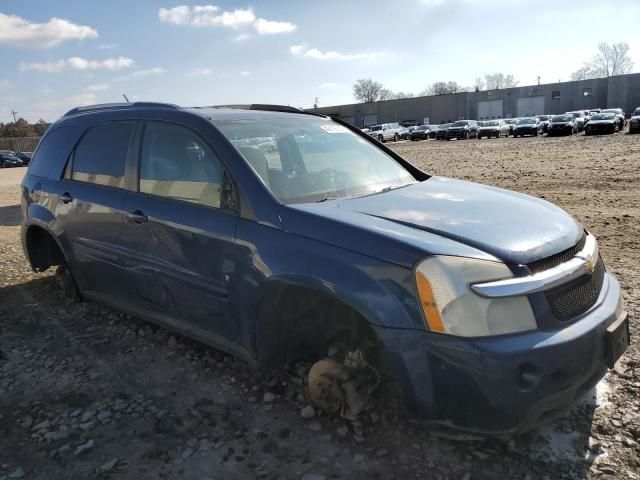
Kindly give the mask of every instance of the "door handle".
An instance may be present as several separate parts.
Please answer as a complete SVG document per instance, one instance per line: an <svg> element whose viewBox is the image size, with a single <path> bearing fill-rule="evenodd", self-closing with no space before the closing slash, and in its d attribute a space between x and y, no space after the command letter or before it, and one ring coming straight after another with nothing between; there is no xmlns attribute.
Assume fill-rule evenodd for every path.
<svg viewBox="0 0 640 480"><path fill-rule="evenodd" d="M125 215L128 220L138 224L144 223L148 221L148 217L140 210L138 209L133 212L129 212L125 213Z"/></svg>
<svg viewBox="0 0 640 480"><path fill-rule="evenodd" d="M73 199L73 197L67 192L65 192L59 196L60 200L65 204L70 203Z"/></svg>

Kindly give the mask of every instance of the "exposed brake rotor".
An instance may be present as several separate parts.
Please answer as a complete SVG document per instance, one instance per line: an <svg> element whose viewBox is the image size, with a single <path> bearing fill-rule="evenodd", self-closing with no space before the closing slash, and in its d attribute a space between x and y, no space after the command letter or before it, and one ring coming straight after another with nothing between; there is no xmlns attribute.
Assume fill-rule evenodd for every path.
<svg viewBox="0 0 640 480"><path fill-rule="evenodd" d="M335 414L339 413L342 418L353 421L359 418L371 405L371 394L378 386L380 382L380 374L368 363L362 350L357 349L346 354L344 363L328 358L316 362L311 368L308 375L308 392L311 402L318 409L329 414Z"/></svg>

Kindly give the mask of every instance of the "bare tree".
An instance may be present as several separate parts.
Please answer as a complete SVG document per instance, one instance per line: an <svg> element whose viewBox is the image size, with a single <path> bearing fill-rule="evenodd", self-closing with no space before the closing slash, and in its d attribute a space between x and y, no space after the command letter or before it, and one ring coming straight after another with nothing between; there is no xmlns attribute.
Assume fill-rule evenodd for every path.
<svg viewBox="0 0 640 480"><path fill-rule="evenodd" d="M382 84L369 78L370 79L358 79L353 85L353 96L359 101L363 103L371 103L382 99L381 96L385 95L389 95L390 91L384 88Z"/></svg>
<svg viewBox="0 0 640 480"><path fill-rule="evenodd" d="M597 51L593 57L584 63L582 67L576 71L571 76L573 80L581 80L591 78L598 78L615 76L625 74L631 72L634 64L629 55L629 44L625 42L610 44L603 42L598 45Z"/></svg>
<svg viewBox="0 0 640 480"><path fill-rule="evenodd" d="M485 85L487 89L498 89L511 88L515 87L519 83L512 74L506 74L499 72L491 74L485 74L484 77L485 81Z"/></svg>
<svg viewBox="0 0 640 480"><path fill-rule="evenodd" d="M485 83L482 77L477 77L474 82L474 84L473 86L475 91L485 90Z"/></svg>
<svg viewBox="0 0 640 480"><path fill-rule="evenodd" d="M591 68L588 66L584 65L584 66L580 68L571 74L571 79L575 81L580 80L585 80L591 78L593 78Z"/></svg>
<svg viewBox="0 0 640 480"><path fill-rule="evenodd" d="M421 94L428 95L443 95L455 93L460 91L460 87L457 82L451 81L446 82L442 81L438 81L440 82L435 82L428 86Z"/></svg>
<svg viewBox="0 0 640 480"><path fill-rule="evenodd" d="M413 93L407 92L398 92L393 94L393 98L396 99L402 99L413 98L415 95Z"/></svg>

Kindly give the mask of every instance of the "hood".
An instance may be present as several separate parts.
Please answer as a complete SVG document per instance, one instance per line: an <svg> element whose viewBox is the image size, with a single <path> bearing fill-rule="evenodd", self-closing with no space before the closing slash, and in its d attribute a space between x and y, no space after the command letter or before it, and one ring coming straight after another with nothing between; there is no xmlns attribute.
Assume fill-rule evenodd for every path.
<svg viewBox="0 0 640 480"><path fill-rule="evenodd" d="M498 130L501 128L498 126L481 126L483 127L478 127L479 130Z"/></svg>
<svg viewBox="0 0 640 480"><path fill-rule="evenodd" d="M604 119L600 120L591 120L587 123L589 123L589 125L603 124L613 124L617 121L615 119L611 119L607 120L608 119Z"/></svg>
<svg viewBox="0 0 640 480"><path fill-rule="evenodd" d="M567 122L553 122L549 125L554 126L566 126L573 122L569 121Z"/></svg>
<svg viewBox="0 0 640 480"><path fill-rule="evenodd" d="M560 208L546 201L526 195L485 185L440 177L432 177L425 181L384 193L357 198L312 204L288 205L294 209L314 213L339 222L341 218L382 231L394 239L415 238L416 234L421 234L427 242L434 238L453 241L484 252L512 264L525 264L558 253L575 245L583 233L583 227L574 219ZM328 238L337 238L337 233L323 235L318 228L314 231ZM378 255L385 255L382 249Z"/></svg>
<svg viewBox="0 0 640 480"><path fill-rule="evenodd" d="M465 125L466 126L454 126L448 127L448 130L461 130L469 127Z"/></svg>
<svg viewBox="0 0 640 480"><path fill-rule="evenodd" d="M519 125L516 125L516 128L536 128L537 126L537 124L523 124Z"/></svg>

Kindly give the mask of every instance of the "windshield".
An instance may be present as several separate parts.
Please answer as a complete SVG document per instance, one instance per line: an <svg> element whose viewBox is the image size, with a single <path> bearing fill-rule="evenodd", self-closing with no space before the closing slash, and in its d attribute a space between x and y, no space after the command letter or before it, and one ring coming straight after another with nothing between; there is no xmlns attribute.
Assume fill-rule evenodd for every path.
<svg viewBox="0 0 640 480"><path fill-rule="evenodd" d="M520 120L519 120L517 124L520 125L536 124L536 120L533 118L525 118Z"/></svg>
<svg viewBox="0 0 640 480"><path fill-rule="evenodd" d="M416 130L427 130L428 127L423 125L424 126L419 126L414 129Z"/></svg>
<svg viewBox="0 0 640 480"><path fill-rule="evenodd" d="M395 160L383 151L344 127L328 119L302 115L276 117L272 116L214 120L213 124L227 137L274 195L284 203L299 203L361 196L379 192L385 189L400 187L416 182L415 178Z"/></svg>
<svg viewBox="0 0 640 480"><path fill-rule="evenodd" d="M549 116L543 115L538 117L539 121L547 121L549 120Z"/></svg>
<svg viewBox="0 0 640 480"><path fill-rule="evenodd" d="M567 112L575 118L580 118L584 116L585 115L581 112Z"/></svg>
<svg viewBox="0 0 640 480"><path fill-rule="evenodd" d="M466 121L457 121L452 125L455 127L464 126L468 125L468 122Z"/></svg>
<svg viewBox="0 0 640 480"><path fill-rule="evenodd" d="M600 114L595 114L592 116L592 120L610 120L615 118L615 114L613 113L598 113Z"/></svg>
<svg viewBox="0 0 640 480"><path fill-rule="evenodd" d="M497 121L485 121L482 126L487 127L492 127L499 126L499 122Z"/></svg>
<svg viewBox="0 0 640 480"><path fill-rule="evenodd" d="M568 122L572 120L574 116L570 115L560 115L552 117L552 123L555 122Z"/></svg>
<svg viewBox="0 0 640 480"><path fill-rule="evenodd" d="M604 111L603 109L601 113L614 113L616 114L621 113L621 110L619 109L605 109Z"/></svg>
<svg viewBox="0 0 640 480"><path fill-rule="evenodd" d="M370 131L377 131L381 130L382 127L380 126L371 126L370 129Z"/></svg>
<svg viewBox="0 0 640 480"><path fill-rule="evenodd" d="M632 116L640 116L640 108L636 109L633 113Z"/></svg>

